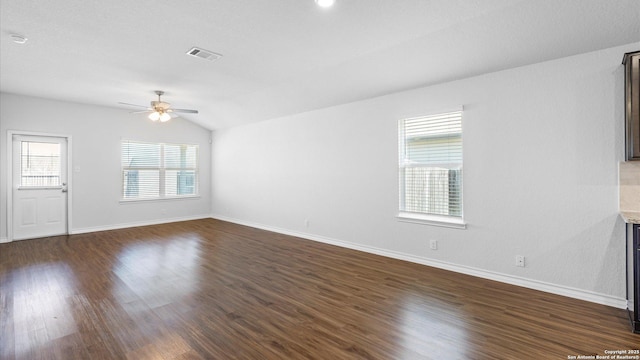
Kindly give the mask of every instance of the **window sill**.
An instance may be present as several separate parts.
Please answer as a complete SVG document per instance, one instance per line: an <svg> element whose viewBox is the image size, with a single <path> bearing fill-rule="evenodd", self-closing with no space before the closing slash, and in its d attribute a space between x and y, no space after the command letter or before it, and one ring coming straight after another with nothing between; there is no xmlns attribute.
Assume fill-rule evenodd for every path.
<svg viewBox="0 0 640 360"><path fill-rule="evenodd" d="M399 221L418 224L444 227L460 229L466 229L466 224L462 218L444 216L421 214L412 213L400 212L397 217Z"/></svg>
<svg viewBox="0 0 640 360"><path fill-rule="evenodd" d="M148 202L169 201L182 200L186 200L201 199L200 195L193 195L191 196L186 196L166 197L158 198L136 199L120 199L119 202L120 204L141 203Z"/></svg>

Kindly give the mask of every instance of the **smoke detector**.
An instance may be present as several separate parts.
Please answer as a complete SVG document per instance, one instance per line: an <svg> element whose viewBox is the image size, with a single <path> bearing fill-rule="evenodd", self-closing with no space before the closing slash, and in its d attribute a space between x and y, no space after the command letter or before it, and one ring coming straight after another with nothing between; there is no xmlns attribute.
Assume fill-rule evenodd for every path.
<svg viewBox="0 0 640 360"><path fill-rule="evenodd" d="M187 55L211 61L214 61L222 57L222 55L214 52L197 47L193 47L186 53Z"/></svg>

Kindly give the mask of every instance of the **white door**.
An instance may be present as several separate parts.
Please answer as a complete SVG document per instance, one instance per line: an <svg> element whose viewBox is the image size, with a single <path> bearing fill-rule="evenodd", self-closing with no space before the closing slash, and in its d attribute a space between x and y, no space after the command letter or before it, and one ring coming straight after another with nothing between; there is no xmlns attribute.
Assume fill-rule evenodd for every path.
<svg viewBox="0 0 640 360"><path fill-rule="evenodd" d="M13 135L12 162L12 239L17 240L67 234L67 138L61 137L27 136Z"/></svg>

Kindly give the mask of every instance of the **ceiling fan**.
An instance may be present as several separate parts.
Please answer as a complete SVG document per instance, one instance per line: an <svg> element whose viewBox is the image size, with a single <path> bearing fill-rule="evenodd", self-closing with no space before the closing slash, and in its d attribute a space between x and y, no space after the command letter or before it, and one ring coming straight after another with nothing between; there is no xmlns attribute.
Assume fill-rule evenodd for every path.
<svg viewBox="0 0 640 360"><path fill-rule="evenodd" d="M155 93L158 97L157 101L150 101L150 107L139 105L121 102L119 104L130 106L146 108L144 110L131 112L134 113L143 113L148 112L150 113L148 117L150 120L155 121L165 122L173 118L179 117L176 115L171 115L174 113L187 113L198 114L198 110L183 109L179 109L171 108L170 104L161 100L161 97L164 93L164 91L156 90Z"/></svg>

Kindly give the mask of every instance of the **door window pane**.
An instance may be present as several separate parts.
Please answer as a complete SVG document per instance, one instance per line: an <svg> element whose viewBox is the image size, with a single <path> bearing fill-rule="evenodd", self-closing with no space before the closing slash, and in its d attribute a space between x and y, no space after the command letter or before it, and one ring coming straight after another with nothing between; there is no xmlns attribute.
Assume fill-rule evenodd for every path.
<svg viewBox="0 0 640 360"><path fill-rule="evenodd" d="M50 143L26 141L21 141L20 187L38 187L61 186L61 146L57 143Z"/></svg>

